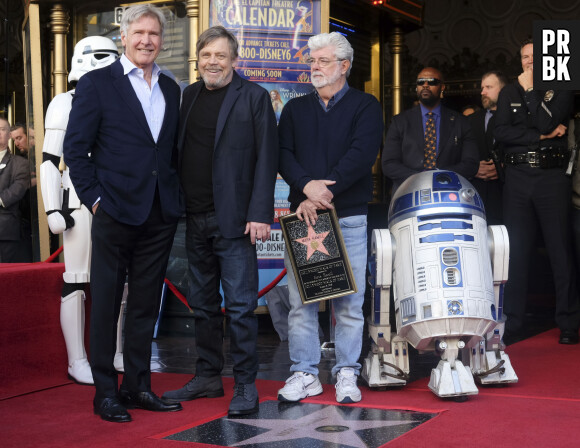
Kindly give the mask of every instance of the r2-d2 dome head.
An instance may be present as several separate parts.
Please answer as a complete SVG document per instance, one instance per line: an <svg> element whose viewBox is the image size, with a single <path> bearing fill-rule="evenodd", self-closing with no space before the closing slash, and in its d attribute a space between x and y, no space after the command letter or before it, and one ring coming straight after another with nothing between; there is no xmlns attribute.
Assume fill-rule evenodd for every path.
<svg viewBox="0 0 580 448"><path fill-rule="evenodd" d="M118 50L116 45L111 39L100 36L91 36L81 39L75 46L74 52L71 63L71 71L67 80L71 83L75 83L86 73L93 70L107 66L114 62L119 56Z"/></svg>

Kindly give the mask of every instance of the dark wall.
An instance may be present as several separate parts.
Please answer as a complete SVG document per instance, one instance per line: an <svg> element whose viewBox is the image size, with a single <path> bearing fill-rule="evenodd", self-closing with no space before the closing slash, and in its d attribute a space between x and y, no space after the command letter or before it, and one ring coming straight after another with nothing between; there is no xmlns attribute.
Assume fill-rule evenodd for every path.
<svg viewBox="0 0 580 448"><path fill-rule="evenodd" d="M14 107L16 114L16 121L22 122L26 122L25 107L24 80L24 70L22 54L22 38L21 29L24 16L22 0L4 0L0 4L0 114L6 116L8 106L12 101L12 95L14 91L16 101Z"/></svg>

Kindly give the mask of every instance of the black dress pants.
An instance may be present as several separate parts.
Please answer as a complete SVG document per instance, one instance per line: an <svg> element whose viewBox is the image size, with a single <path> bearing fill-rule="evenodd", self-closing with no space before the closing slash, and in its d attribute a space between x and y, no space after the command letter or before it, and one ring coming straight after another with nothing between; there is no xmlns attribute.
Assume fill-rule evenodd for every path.
<svg viewBox="0 0 580 448"><path fill-rule="evenodd" d="M150 368L151 346L154 328L158 315L162 288L177 222L166 223L163 219L157 194L149 218L142 225L134 226L118 222L99 207L96 212L92 223L91 292L92 301L90 337L90 362L96 388L95 401L116 396L118 381L113 362L116 346L117 324L125 281L128 277L128 293L124 332L124 373L122 388L134 392L151 390Z"/></svg>
<svg viewBox="0 0 580 448"><path fill-rule="evenodd" d="M563 169L547 169L533 168L526 164L506 166L506 177L503 191L504 203L504 220L508 231L510 247L509 277L505 288L504 311L507 317L506 332L518 332L523 328L528 288L528 277L530 262L535 247L538 229L542 232L549 258L554 280L556 300L556 323L561 330L577 330L580 323L580 315L575 278L572 247L570 214L571 208L571 179L564 174Z"/></svg>

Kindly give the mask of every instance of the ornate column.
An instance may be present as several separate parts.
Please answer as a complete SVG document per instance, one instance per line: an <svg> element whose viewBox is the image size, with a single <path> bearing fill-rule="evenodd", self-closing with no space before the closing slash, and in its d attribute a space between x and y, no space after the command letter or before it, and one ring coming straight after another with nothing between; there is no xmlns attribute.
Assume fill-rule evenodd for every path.
<svg viewBox="0 0 580 448"><path fill-rule="evenodd" d="M200 0L186 0L186 11L189 18L189 53L190 55L188 59L189 71L189 79L190 83L197 81L198 76L197 63L196 46L199 35L199 28Z"/></svg>
<svg viewBox="0 0 580 448"><path fill-rule="evenodd" d="M401 112L402 104L401 79L401 55L404 49L404 40L403 31L400 26L394 26L388 40L388 44L392 58L392 74L393 78L392 89L392 114L393 116Z"/></svg>
<svg viewBox="0 0 580 448"><path fill-rule="evenodd" d="M51 11L51 19L50 23L54 41L54 68L53 72L54 84L54 96L67 91L67 78L68 74L67 69L66 39L69 29L69 14L67 9L61 4L55 4Z"/></svg>

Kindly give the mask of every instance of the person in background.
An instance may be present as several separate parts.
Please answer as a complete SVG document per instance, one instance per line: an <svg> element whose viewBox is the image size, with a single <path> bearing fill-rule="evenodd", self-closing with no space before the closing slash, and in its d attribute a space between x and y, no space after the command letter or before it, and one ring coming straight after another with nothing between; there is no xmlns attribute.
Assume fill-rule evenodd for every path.
<svg viewBox="0 0 580 448"><path fill-rule="evenodd" d="M501 161L496 142L493 135L498 97L501 90L508 82L507 77L498 71L491 71L484 74L481 81L481 99L483 108L477 111L468 118L477 144L480 159L478 172L471 181L483 200L486 214L486 220L489 225L499 225L503 223L502 180L499 176L502 172Z"/></svg>
<svg viewBox="0 0 580 448"><path fill-rule="evenodd" d="M507 318L504 340L508 344L521 338L523 334L528 286L528 274L538 231L542 232L553 273L556 297L555 321L560 330L559 344L577 344L579 340L580 313L574 269L571 234L570 209L572 186L570 177L565 174L570 156L567 144L567 128L573 110L574 91L537 90L533 86L533 43L531 39L523 42L520 50L522 71L515 83L504 86L499 95L495 123L494 135L504 155L505 181L503 192L503 212L510 242L509 279L505 287L504 312Z"/></svg>
<svg viewBox="0 0 580 448"><path fill-rule="evenodd" d="M393 181L392 195L402 182L412 175L426 170L443 169L456 172L469 180L477 173L479 162L476 143L467 118L441 104L445 86L442 73L435 68L427 67L419 72L416 83L417 89L418 105L393 117L387 133L382 159L383 174Z"/></svg>
<svg viewBox="0 0 580 448"><path fill-rule="evenodd" d="M8 144L10 137L10 126L8 120L0 116L0 263L12 263L20 261L18 255L21 238L21 225L20 202L30 186L30 175L28 165L28 161L24 158L11 154L8 148Z"/></svg>
<svg viewBox="0 0 580 448"><path fill-rule="evenodd" d="M13 139L15 147L18 149L20 155L24 157L28 157L29 147L29 142L28 137L26 133L26 126L21 123L17 123L10 128L10 137Z"/></svg>
<svg viewBox="0 0 580 448"><path fill-rule="evenodd" d="M472 115L476 112L480 110L480 109L478 106L474 105L466 105L468 106L464 106L461 111L463 116L467 117Z"/></svg>
<svg viewBox="0 0 580 448"><path fill-rule="evenodd" d="M580 113L576 113L570 122L569 129L568 148L576 148L576 157L574 161L572 176L573 176L572 183L572 216L573 234L576 269L577 288L580 294L580 164L579 160L580 146Z"/></svg>

